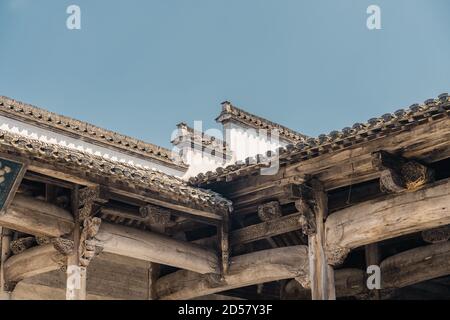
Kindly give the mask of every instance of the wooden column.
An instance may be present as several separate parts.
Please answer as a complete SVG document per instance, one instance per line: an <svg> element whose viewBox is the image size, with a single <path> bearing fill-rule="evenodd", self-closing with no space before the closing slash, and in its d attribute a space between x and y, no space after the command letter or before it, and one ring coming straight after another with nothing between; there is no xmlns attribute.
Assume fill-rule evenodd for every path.
<svg viewBox="0 0 450 320"><path fill-rule="evenodd" d="M158 296L156 290L156 283L160 275L160 264L153 262L149 262L148 273L148 293L147 300L157 300ZM151 229L153 231L161 234L165 234L166 227L170 220L170 214L166 213L156 213L148 210Z"/></svg>
<svg viewBox="0 0 450 320"><path fill-rule="evenodd" d="M10 230L0 226L0 246L1 250L0 265L0 300L10 300L11 296L10 297L10 292L7 291L4 274L4 265L6 261L9 257L11 253L10 250L11 234Z"/></svg>
<svg viewBox="0 0 450 320"><path fill-rule="evenodd" d="M312 192L315 203L315 216L316 232L308 236L309 257L310 271L310 282L312 298L314 300L335 300L336 298L334 280L334 271L332 266L328 265L324 247L325 245L325 241L324 222L327 216L328 210L328 202L327 195L320 182L316 180L312 180Z"/></svg>
<svg viewBox="0 0 450 320"><path fill-rule="evenodd" d="M80 246L81 230L79 208L79 187L76 185L72 191L72 210L74 217L75 224L73 232L74 249L72 254L68 256L67 267L66 294L66 300L86 300L86 268L80 265L80 254L78 249Z"/></svg>
<svg viewBox="0 0 450 320"><path fill-rule="evenodd" d="M223 217L223 218L220 224L217 228L217 232L219 248L218 249L220 253L220 264L221 274L224 275L228 272L229 266L230 247L229 246L229 215L227 212Z"/></svg>
<svg viewBox="0 0 450 320"><path fill-rule="evenodd" d="M381 256L380 258L379 246L377 243L373 243L365 246L365 253L366 267L368 267L372 265L380 266L381 261L380 260ZM376 289L371 291L371 297L376 300L380 300L380 290Z"/></svg>
<svg viewBox="0 0 450 320"><path fill-rule="evenodd" d="M149 263L148 274L148 300L157 300L158 298L156 290L156 283L159 277L160 273L160 265L156 263L151 262Z"/></svg>

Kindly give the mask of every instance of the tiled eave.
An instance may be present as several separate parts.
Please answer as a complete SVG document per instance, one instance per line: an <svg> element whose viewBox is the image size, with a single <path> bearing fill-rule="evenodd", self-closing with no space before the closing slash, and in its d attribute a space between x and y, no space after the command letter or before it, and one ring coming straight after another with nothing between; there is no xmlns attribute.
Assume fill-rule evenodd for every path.
<svg viewBox="0 0 450 320"><path fill-rule="evenodd" d="M333 131L328 134L324 134L320 135L316 138L310 138L295 144L290 144L285 147L281 147L274 151L269 151L263 155L257 155L244 161L239 161L224 168L218 168L214 171L199 174L195 177L190 178L189 181L192 185L201 186L220 181L228 181L254 174L262 168L270 166L271 162L277 159L281 164L297 162L315 158L325 154L331 154L345 149L364 144L379 138L394 135L402 131L408 130L415 126L424 125L430 122L445 118L450 116L450 97L445 93L440 95L437 99L428 99L422 104L413 104L407 109L400 109L392 113L387 113L379 117L370 119L365 123L356 123L351 127L346 127L339 131Z"/></svg>
<svg viewBox="0 0 450 320"><path fill-rule="evenodd" d="M64 134L107 147L135 156L145 159L149 158L169 167L177 169L184 172L188 168L178 159L173 159L171 150L105 129L93 125L85 122L51 112L45 110L32 105L17 101L8 97L0 96L0 115L1 115L40 127Z"/></svg>
<svg viewBox="0 0 450 320"><path fill-rule="evenodd" d="M188 208L205 211L222 215L226 212L231 211L231 202L214 192L190 186L181 179L162 172L114 160L89 153L33 139L6 131L0 129L0 148L1 152L29 159L36 166L41 165L91 181L95 184L99 181L109 186L117 186L120 190L121 186L126 186L128 190L132 189L153 197L157 197L173 204L184 206Z"/></svg>

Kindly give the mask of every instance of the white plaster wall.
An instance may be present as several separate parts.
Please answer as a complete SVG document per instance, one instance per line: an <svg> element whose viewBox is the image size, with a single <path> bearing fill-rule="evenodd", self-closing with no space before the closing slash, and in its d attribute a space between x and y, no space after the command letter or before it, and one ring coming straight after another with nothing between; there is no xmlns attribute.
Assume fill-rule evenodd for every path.
<svg viewBox="0 0 450 320"><path fill-rule="evenodd" d="M183 147L183 160L189 167L187 171L183 177L187 179L190 177L195 176L200 173L204 173L208 171L214 171L218 167L222 167L225 163L221 158L212 156L206 152L202 152L201 150L196 149L192 149L189 147Z"/></svg>
<svg viewBox="0 0 450 320"><path fill-rule="evenodd" d="M281 146L285 146L289 143L283 139L278 139L277 134L268 135L266 131L253 129L237 123L229 122L223 126L224 134L224 138L232 154L232 158L225 162L221 158L212 156L206 152L202 153L201 150L191 148L190 143L184 143L176 146L183 150L183 161L190 166L183 178L187 179L200 173L205 173L208 171L213 171L218 167L224 167L237 161L243 161L249 157L254 157L259 154L265 155L268 150L274 151Z"/></svg>
<svg viewBox="0 0 450 320"><path fill-rule="evenodd" d="M101 156L107 158L118 161L141 166L152 169L161 171L174 176L182 176L184 172L164 165L153 161L132 156L128 154L90 143L35 126L12 119L0 115L0 129L49 143L55 144Z"/></svg>
<svg viewBox="0 0 450 320"><path fill-rule="evenodd" d="M287 145L287 142L274 136L270 136L263 130L258 130L251 128L247 128L236 123L228 122L223 127L225 131L226 140L233 155L233 162L246 159L248 157L253 157L259 154L264 154L270 150L275 151L278 147Z"/></svg>

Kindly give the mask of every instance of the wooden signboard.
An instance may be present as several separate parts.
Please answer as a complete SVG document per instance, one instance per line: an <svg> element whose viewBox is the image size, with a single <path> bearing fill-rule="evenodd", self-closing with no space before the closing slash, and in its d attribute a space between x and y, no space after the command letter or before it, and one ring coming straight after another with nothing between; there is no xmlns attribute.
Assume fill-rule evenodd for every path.
<svg viewBox="0 0 450 320"><path fill-rule="evenodd" d="M8 207L12 200L16 192L25 173L27 165L25 163L6 155L0 154L0 215L4 213Z"/></svg>

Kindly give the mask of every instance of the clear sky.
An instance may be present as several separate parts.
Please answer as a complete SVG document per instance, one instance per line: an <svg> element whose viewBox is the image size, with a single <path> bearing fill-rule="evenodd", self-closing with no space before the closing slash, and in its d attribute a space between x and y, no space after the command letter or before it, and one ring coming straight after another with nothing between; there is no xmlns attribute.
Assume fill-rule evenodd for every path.
<svg viewBox="0 0 450 320"><path fill-rule="evenodd" d="M184 121L193 126L193 120L204 120L204 130L217 126L214 119L220 111L220 102L227 100L249 111L313 136L369 119L450 91L450 0L161 0L0 0L0 93L66 115L168 147L171 134L177 122ZM81 7L81 30L67 30L66 25L66 9L71 3ZM366 28L367 7L372 4L380 5L382 30L371 30Z"/></svg>

